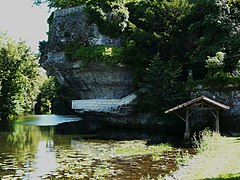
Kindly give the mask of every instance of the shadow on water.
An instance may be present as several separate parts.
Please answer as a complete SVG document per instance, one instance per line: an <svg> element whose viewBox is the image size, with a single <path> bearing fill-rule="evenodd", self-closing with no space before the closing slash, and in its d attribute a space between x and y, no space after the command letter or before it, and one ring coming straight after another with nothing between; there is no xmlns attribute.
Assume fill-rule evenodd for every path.
<svg viewBox="0 0 240 180"><path fill-rule="evenodd" d="M82 134L81 138L85 140L113 140L117 141L136 140L147 140L146 145L156 145L164 143L168 143L178 147L182 145L183 134L160 134L158 129L137 129L125 127L109 126L109 124L104 122L100 122L99 120L94 120L88 121L83 120L76 122L64 123L60 124L55 127L55 131L56 133L72 135L70 134Z"/></svg>
<svg viewBox="0 0 240 180"><path fill-rule="evenodd" d="M181 140L183 139L183 133L179 133L175 134L172 133L164 134L158 129L131 128L124 126L110 126L107 122L92 119L85 120L75 116L69 116L47 115L34 115L21 118L15 121L5 122L0 122L0 131L11 132L16 131L16 126L19 125L24 126L23 129L26 129L26 127L39 128L39 131L45 133L49 131L54 131L54 134L71 135L76 135L81 136L81 139L90 140L114 140L118 141L129 140L147 140L147 145L156 145L164 143L169 143L178 147L182 144Z"/></svg>
<svg viewBox="0 0 240 180"><path fill-rule="evenodd" d="M175 159L178 153L175 149L163 146L159 147L154 147L149 145L178 141L175 136L171 137L163 135L159 135L159 131L149 131L140 129L136 130L124 127L116 128L111 127L106 123L93 120L89 121L82 120L78 117L68 117L47 115L27 118L5 123L1 122L0 127L0 178L10 179L14 178L33 179L59 179L63 178L78 179L98 178L111 179L139 179L143 176L149 176L155 178L160 174L165 175L177 168ZM153 156L152 152L156 152L156 148L160 152Z"/></svg>

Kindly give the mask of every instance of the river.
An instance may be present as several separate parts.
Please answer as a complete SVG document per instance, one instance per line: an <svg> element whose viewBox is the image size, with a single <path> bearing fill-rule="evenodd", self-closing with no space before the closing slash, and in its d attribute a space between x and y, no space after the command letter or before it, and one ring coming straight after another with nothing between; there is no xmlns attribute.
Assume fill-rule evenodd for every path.
<svg viewBox="0 0 240 180"><path fill-rule="evenodd" d="M117 131L111 129L99 130L100 124L95 122L93 123L85 122L78 117L74 116L42 115L36 115L20 119L6 123L0 122L0 179L94 179L124 179L159 178L170 173L176 169L176 158L179 154L179 150L168 145L152 146L147 146L146 143L153 134L124 131L124 128Z"/></svg>

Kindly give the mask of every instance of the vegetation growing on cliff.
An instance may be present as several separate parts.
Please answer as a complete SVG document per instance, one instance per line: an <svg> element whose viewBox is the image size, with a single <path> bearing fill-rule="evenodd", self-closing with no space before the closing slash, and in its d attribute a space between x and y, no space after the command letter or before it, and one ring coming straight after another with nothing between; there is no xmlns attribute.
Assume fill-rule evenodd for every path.
<svg viewBox="0 0 240 180"><path fill-rule="evenodd" d="M177 62L177 69L181 69L177 76L170 81L179 84L183 84L190 79L193 84L200 80L203 83L210 84L214 83L224 87L230 84L239 84L240 36L240 7L240 0L214 0L210 1L204 0L164 0L160 1L156 0L87 0L83 1L57 0L47 0L50 7L59 8L63 8L75 6L81 4L86 4L85 9L89 17L91 23L95 23L98 25L100 32L111 37L120 37L122 41L122 46L116 57L110 56L114 59L122 58L121 62L132 67L135 72L137 79L137 86L148 89L150 86L157 89L164 87L168 88L171 84L161 84L161 78L157 79L155 77L161 74L163 63L166 70L175 72L171 62ZM84 59L91 60L92 58L87 51L98 52L102 47L80 47L73 54L72 59L77 55ZM173 98L179 94L179 91L185 91L180 88L176 88L175 95L170 94L166 99L172 99L166 102L178 102ZM152 63L156 54L162 63ZM149 96L159 96L154 91L150 91ZM156 107L161 107L161 103L151 106L157 110ZM153 65L156 70L152 73ZM92 59L97 59L97 55ZM147 100L144 104L148 104ZM120 62L114 60L113 62Z"/></svg>
<svg viewBox="0 0 240 180"><path fill-rule="evenodd" d="M86 6L85 10L87 13L89 17L90 23L96 23L98 26L100 32L111 37L119 37L125 29L127 26L129 16L129 12L127 6L126 8L126 4L131 1L125 0L120 1L104 0L100 0L96 1L92 0L88 0L87 2L86 0Z"/></svg>
<svg viewBox="0 0 240 180"><path fill-rule="evenodd" d="M34 0L34 4L38 5L43 3L47 2L49 7L52 8L67 8L77 6L86 2L86 0Z"/></svg>
<svg viewBox="0 0 240 180"><path fill-rule="evenodd" d="M91 61L99 62L103 62L107 64L116 64L122 62L123 58L123 48L118 47L106 46L94 46L96 47L91 46L85 47L87 46L82 46L71 49L71 47L66 49L65 52L66 55L69 61L74 61L80 59L82 60L85 65Z"/></svg>
<svg viewBox="0 0 240 180"><path fill-rule="evenodd" d="M122 36L124 40L124 62L135 67L146 68L153 57L158 53L161 58L166 61L172 57L182 64L182 75L185 80L189 70L192 69L194 79L201 79L205 78L207 71L205 64L208 56L214 56L217 52L221 52L225 53L224 67L224 71L231 73L235 70L239 59L239 1L231 1L215 0L211 1L201 0L194 1L190 0L173 0L169 1L165 0L161 1L153 0L122 0L124 1L110 0L107 1L103 0L82 0L78 1L64 0L48 0L49 6L56 8L62 8L71 7L85 3L86 7L85 9L90 19L90 23L96 23L102 33L112 37L117 37Z"/></svg>

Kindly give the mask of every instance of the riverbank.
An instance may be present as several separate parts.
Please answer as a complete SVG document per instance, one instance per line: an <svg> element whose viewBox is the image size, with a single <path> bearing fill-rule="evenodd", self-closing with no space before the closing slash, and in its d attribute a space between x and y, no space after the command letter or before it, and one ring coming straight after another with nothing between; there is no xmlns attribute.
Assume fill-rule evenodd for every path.
<svg viewBox="0 0 240 180"><path fill-rule="evenodd" d="M202 138L198 141L195 141L195 146L197 153L195 156L188 161L187 165L181 165L179 169L174 173L171 176L165 177L165 180L170 180L174 179L181 180L206 179L224 179L228 178L235 179L240 179L240 150L239 152L240 146L240 137L235 138L231 137L225 137L218 135L220 134L209 132L211 131L204 130L201 134Z"/></svg>
<svg viewBox="0 0 240 180"><path fill-rule="evenodd" d="M24 179L83 179L148 179L175 179L179 180L184 179L206 179L229 178L240 178L240 151L240 138L235 138L223 137L218 134L207 131L202 131L200 141L195 140L195 153L190 149L177 148L169 144L170 139L166 139L164 135L152 132L148 133L141 130L137 131L128 131L123 128L117 130L109 129L93 122L86 122L77 118L67 116L45 115L10 122L5 125L0 123L0 179L11 179L15 178ZM103 128L98 130L99 126ZM196 155L191 155L197 153Z"/></svg>

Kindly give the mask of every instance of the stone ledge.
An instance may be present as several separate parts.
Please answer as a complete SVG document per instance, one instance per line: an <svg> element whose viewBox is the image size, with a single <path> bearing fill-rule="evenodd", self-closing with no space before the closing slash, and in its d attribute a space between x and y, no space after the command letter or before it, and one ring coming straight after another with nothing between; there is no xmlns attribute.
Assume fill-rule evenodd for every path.
<svg viewBox="0 0 240 180"><path fill-rule="evenodd" d="M133 93L121 99L98 99L80 100L73 100L72 103L72 109L76 110L76 111L84 113L85 112L100 112L116 114L122 109L120 108L126 109L130 109L123 106L125 106L130 105L137 97L135 93Z"/></svg>

